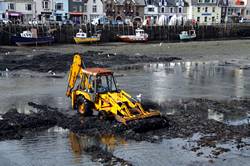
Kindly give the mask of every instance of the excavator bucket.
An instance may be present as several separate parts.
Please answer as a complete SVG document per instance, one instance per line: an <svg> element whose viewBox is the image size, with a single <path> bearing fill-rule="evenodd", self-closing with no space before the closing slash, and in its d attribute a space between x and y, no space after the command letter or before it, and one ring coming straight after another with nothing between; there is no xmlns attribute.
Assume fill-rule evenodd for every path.
<svg viewBox="0 0 250 166"><path fill-rule="evenodd" d="M147 131L152 130L163 128L168 126L168 122L166 118L162 117L159 111L155 111L151 112L145 112L145 114L141 114L133 115L129 117L125 117L115 116L116 120L126 125L128 128L133 130L137 132L143 132Z"/></svg>
<svg viewBox="0 0 250 166"><path fill-rule="evenodd" d="M156 111L152 112L146 112L142 114L132 115L128 117L122 117L118 115L115 117L117 121L118 121L126 125L128 122L136 120L149 118L156 117L160 117L160 113L159 111Z"/></svg>

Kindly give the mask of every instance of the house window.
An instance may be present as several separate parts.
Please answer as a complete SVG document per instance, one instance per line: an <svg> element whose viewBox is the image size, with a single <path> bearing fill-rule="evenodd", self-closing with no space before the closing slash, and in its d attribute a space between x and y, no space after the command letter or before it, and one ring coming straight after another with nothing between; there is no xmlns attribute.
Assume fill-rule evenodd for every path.
<svg viewBox="0 0 250 166"><path fill-rule="evenodd" d="M173 13L173 8L170 8L170 13Z"/></svg>
<svg viewBox="0 0 250 166"><path fill-rule="evenodd" d="M47 1L42 1L42 5L43 9L48 9L49 7L49 2Z"/></svg>
<svg viewBox="0 0 250 166"><path fill-rule="evenodd" d="M205 3L210 3L210 0L205 0Z"/></svg>
<svg viewBox="0 0 250 166"><path fill-rule="evenodd" d="M96 2L96 0L93 0L94 5Z"/></svg>
<svg viewBox="0 0 250 166"><path fill-rule="evenodd" d="M10 10L15 10L15 4L13 3L9 3L8 8Z"/></svg>
<svg viewBox="0 0 250 166"><path fill-rule="evenodd" d="M57 10L61 10L62 12L63 8L63 3L56 3L55 8Z"/></svg>
<svg viewBox="0 0 250 166"><path fill-rule="evenodd" d="M202 3L202 0L197 1L200 3Z"/></svg>
<svg viewBox="0 0 250 166"><path fill-rule="evenodd" d="M154 12L154 8L148 8L148 12Z"/></svg>
<svg viewBox="0 0 250 166"><path fill-rule="evenodd" d="M32 10L32 5L30 4L25 4L25 10L30 11Z"/></svg>
<svg viewBox="0 0 250 166"><path fill-rule="evenodd" d="M207 22L207 17L204 17L204 22Z"/></svg>
<svg viewBox="0 0 250 166"><path fill-rule="evenodd" d="M148 0L147 3L148 1L148 5L152 5L152 0Z"/></svg>
<svg viewBox="0 0 250 166"><path fill-rule="evenodd" d="M73 12L77 12L77 6L72 6L72 10Z"/></svg>
<svg viewBox="0 0 250 166"><path fill-rule="evenodd" d="M249 15L249 11L247 9L246 11L246 15Z"/></svg>
<svg viewBox="0 0 250 166"><path fill-rule="evenodd" d="M212 17L212 22L215 22L215 17Z"/></svg>
<svg viewBox="0 0 250 166"><path fill-rule="evenodd" d="M161 10L162 13L164 13L164 7L162 7Z"/></svg>
<svg viewBox="0 0 250 166"><path fill-rule="evenodd" d="M205 12L208 12L208 7L205 7Z"/></svg>
<svg viewBox="0 0 250 166"><path fill-rule="evenodd" d="M197 17L197 22L200 22L200 17Z"/></svg>
<svg viewBox="0 0 250 166"><path fill-rule="evenodd" d="M179 13L182 13L182 8L179 8Z"/></svg>
<svg viewBox="0 0 250 166"><path fill-rule="evenodd" d="M83 7L83 12L87 12L87 4L84 4Z"/></svg>
<svg viewBox="0 0 250 166"><path fill-rule="evenodd" d="M212 12L215 12L215 7L213 7L212 10Z"/></svg>
<svg viewBox="0 0 250 166"><path fill-rule="evenodd" d="M200 7L197 7L197 11L199 14L200 10Z"/></svg>
<svg viewBox="0 0 250 166"><path fill-rule="evenodd" d="M97 6L95 5L93 5L92 12L95 13L97 12Z"/></svg>

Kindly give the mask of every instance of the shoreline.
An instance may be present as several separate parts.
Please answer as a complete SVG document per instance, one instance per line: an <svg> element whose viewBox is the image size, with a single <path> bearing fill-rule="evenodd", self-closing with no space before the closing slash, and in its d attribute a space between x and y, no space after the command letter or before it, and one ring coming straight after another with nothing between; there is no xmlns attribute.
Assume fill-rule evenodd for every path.
<svg viewBox="0 0 250 166"><path fill-rule="evenodd" d="M98 45L87 45L65 44L60 44L49 46L29 47L7 46L0 46L0 58L13 55L17 56L21 55L28 56L36 56L36 55L49 53L72 54L76 52L81 53L81 54L87 51L94 51L101 52L105 54L123 54L134 57L143 55L152 56L173 56L178 57L184 60L184 61L191 60L191 61L196 60L204 61L211 60L226 60L227 58L232 59L237 59L248 60L247 56L250 51L250 38L245 40L232 40L210 41L193 41L189 42L167 43L162 42L156 43L148 43L142 44L138 43L134 44L126 43L107 43ZM206 56L209 52L209 57Z"/></svg>

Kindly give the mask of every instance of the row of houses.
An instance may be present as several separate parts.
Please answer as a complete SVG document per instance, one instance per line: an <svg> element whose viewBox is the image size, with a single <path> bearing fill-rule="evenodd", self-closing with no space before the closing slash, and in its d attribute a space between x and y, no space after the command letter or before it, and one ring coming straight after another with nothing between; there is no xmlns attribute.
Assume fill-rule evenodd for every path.
<svg viewBox="0 0 250 166"><path fill-rule="evenodd" d="M99 17L105 16L112 20L145 22L153 24L160 24L171 23L171 21L175 20L174 25L178 20L180 24L181 22L191 20L203 24L207 24L229 22L243 16L250 19L250 3L246 0L0 0L0 19L6 18L12 20L18 20L22 22L27 22L31 20L38 20L43 22L45 21L52 20L61 21L70 19L76 23L85 23Z"/></svg>

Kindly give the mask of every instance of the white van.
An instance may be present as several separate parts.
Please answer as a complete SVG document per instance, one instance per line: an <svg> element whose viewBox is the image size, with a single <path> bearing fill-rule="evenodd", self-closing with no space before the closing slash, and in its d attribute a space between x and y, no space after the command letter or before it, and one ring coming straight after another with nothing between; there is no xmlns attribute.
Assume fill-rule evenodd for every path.
<svg viewBox="0 0 250 166"><path fill-rule="evenodd" d="M102 16L97 18L96 18L91 21L91 24L94 25L100 25L98 24L103 25L110 24L110 20L106 17Z"/></svg>
<svg viewBox="0 0 250 166"><path fill-rule="evenodd" d="M241 18L239 21L239 23L250 23L250 19L245 18Z"/></svg>

